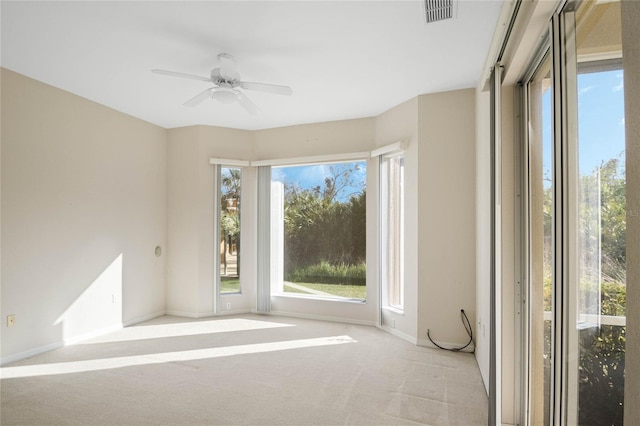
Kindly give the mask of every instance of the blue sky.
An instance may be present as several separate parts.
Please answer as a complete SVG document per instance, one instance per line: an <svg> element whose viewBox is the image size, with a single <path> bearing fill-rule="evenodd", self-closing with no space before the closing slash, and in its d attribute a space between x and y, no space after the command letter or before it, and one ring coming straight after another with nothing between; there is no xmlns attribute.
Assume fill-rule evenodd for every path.
<svg viewBox="0 0 640 426"><path fill-rule="evenodd" d="M582 176L590 174L601 164L613 158L619 158L624 162L625 139L624 116L623 77L622 69L602 72L583 74L578 75L578 111L579 155L579 171ZM550 89L543 95L543 123L544 129L543 146L544 176L550 178L551 156L551 106ZM545 188L550 184L545 181Z"/></svg>
<svg viewBox="0 0 640 426"><path fill-rule="evenodd" d="M287 183L294 183L303 189L309 189L319 186L323 189L325 177L331 176L331 169L336 170L343 162L338 164L324 164L297 166L279 167L272 167L272 180ZM366 161L347 163L353 165L357 168L351 175L355 185L347 187L337 198L341 201L345 201L349 199L350 195L361 192L366 186Z"/></svg>
<svg viewBox="0 0 640 426"><path fill-rule="evenodd" d="M589 174L602 163L612 158L617 158L624 154L625 145L623 84L623 70L616 70L604 72L578 75L579 166L582 174Z"/></svg>

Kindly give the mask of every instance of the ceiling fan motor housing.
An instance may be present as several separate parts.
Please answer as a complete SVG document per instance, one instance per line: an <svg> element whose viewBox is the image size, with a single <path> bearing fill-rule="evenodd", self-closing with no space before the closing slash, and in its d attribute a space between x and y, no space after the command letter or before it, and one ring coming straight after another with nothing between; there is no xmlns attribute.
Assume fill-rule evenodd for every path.
<svg viewBox="0 0 640 426"><path fill-rule="evenodd" d="M216 68L211 71L211 81L217 85L223 87L235 88L239 86L241 82L237 73L233 78L223 77L220 73L220 68Z"/></svg>

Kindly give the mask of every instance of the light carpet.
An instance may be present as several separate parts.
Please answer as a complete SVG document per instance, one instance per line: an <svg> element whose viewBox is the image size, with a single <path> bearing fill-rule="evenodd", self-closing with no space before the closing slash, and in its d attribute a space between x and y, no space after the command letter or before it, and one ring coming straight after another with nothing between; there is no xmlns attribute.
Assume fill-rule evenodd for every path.
<svg viewBox="0 0 640 426"><path fill-rule="evenodd" d="M165 316L100 337L8 365L0 369L1 425L403 425L418 424L441 425L485 425L487 421L487 398L474 357L470 354L446 352L412 345L374 327L270 316L243 315L196 320Z"/></svg>

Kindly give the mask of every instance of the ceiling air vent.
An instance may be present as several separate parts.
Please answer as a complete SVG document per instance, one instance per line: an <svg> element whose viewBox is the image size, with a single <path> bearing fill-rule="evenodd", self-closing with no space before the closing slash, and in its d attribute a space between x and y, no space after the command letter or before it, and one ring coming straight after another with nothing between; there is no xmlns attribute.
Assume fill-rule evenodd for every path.
<svg viewBox="0 0 640 426"><path fill-rule="evenodd" d="M425 0L426 22L429 23L448 19L452 19L454 14L454 0Z"/></svg>

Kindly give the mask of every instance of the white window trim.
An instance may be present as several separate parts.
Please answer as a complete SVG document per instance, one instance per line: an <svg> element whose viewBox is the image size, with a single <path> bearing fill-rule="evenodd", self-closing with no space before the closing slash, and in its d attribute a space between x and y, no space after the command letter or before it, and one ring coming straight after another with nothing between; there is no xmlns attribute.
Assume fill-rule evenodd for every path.
<svg viewBox="0 0 640 426"><path fill-rule="evenodd" d="M257 205L258 213L256 233L257 233L257 255L256 300L256 309L258 313L267 313L271 312L272 280L271 253L271 169L268 167L259 167L257 178Z"/></svg>
<svg viewBox="0 0 640 426"><path fill-rule="evenodd" d="M371 150L370 156L373 157L386 155L391 154L399 154L403 152L407 149L408 145L408 141L399 141L397 142L383 146L372 151Z"/></svg>
<svg viewBox="0 0 640 426"><path fill-rule="evenodd" d="M288 158L283 158L266 160L252 161L250 166L305 166L317 164L323 164L340 163L358 160L367 160L370 156L370 152L355 152L353 153L335 154L315 156Z"/></svg>
<svg viewBox="0 0 640 426"><path fill-rule="evenodd" d="M408 146L408 141L400 141L383 146L369 152L367 151L336 154L287 158L281 158L251 161L232 159L228 159L211 157L208 163L223 165L242 167L279 166L286 166L324 164L339 163L348 162L354 160L366 160L377 156L400 153L406 150Z"/></svg>
<svg viewBox="0 0 640 426"><path fill-rule="evenodd" d="M380 301L382 309L400 314L404 313L405 304L404 295L405 288L404 275L404 228L401 224L399 245L400 271L399 283L400 289L400 305L391 304L389 300L389 285L388 278L384 265L388 258L388 248L385 239L388 223L388 214L383 209L382 201L379 206L380 227L379 266L380 278L379 282L380 286ZM400 157L405 157L404 150L388 149L381 151L380 158L380 179L379 184L380 196L381 202L384 197L383 191L389 191L389 182L383 183L382 166L383 161L389 160ZM399 213L401 216L400 223L404 223L404 183L402 183L402 206ZM393 144L382 148L391 148L399 144Z"/></svg>
<svg viewBox="0 0 640 426"><path fill-rule="evenodd" d="M242 173L245 166L238 164L229 164L229 161L236 163L241 163L241 160L213 159L210 160L210 164L215 165L215 201L214 215L216 216L214 228L214 241L219 241L221 237L220 218L221 207L220 203L221 195L221 173L223 168L239 168ZM223 310L221 299L224 298L243 295L243 280L238 270L240 286L238 291L230 292L223 292L221 287L222 281L219 261L214 267L215 281L216 279L214 302L215 312L217 313ZM240 229L243 230L243 218L240 214ZM219 243L214 243L214 247L217 248L219 258ZM220 160L225 162L212 162L211 160ZM242 176L240 193L242 194Z"/></svg>
<svg viewBox="0 0 640 426"><path fill-rule="evenodd" d="M209 160L209 164L214 165L228 166L237 167L247 167L251 166L251 162L249 161L233 159L228 159L211 157Z"/></svg>
<svg viewBox="0 0 640 426"><path fill-rule="evenodd" d="M380 308L383 310L393 312L399 315L404 316L404 309L402 309L395 307L391 305L385 305Z"/></svg>
<svg viewBox="0 0 640 426"><path fill-rule="evenodd" d="M362 305L367 304L367 299L349 298L338 296L326 296L307 294L286 292L282 292L272 293L271 297L280 298L278 297L293 299L305 299L319 301L345 303L357 304Z"/></svg>

